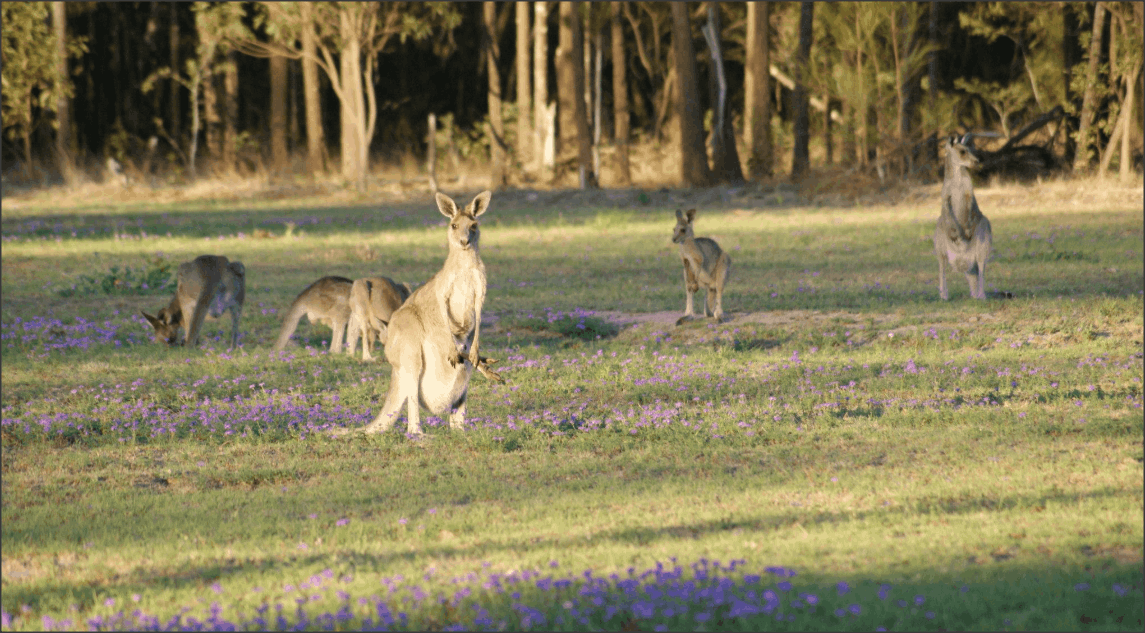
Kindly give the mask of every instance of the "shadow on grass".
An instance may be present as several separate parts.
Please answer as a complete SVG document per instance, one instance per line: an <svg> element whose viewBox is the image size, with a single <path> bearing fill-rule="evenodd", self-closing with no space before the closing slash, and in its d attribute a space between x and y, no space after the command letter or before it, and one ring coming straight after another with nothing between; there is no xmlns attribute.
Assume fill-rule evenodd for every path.
<svg viewBox="0 0 1145 633"><path fill-rule="evenodd" d="M381 554L364 553L347 548L321 554L287 555L281 560L221 560L204 564L183 564L173 570L163 565L133 569L93 588L87 581L68 582L57 580L6 585L5 604L54 605L76 603L85 608L93 605L110 590L120 594L150 592L164 589L205 588L208 584L237 575L266 574L280 575L296 568L307 569L337 560L337 565L357 569L357 573L372 572L383 574L395 564L412 562L417 559L440 560L493 557L507 554L519 556L531 550L573 549L618 543L644 547L675 541L688 541L741 530L766 535L793 526L839 525L856 522L867 522L887 526L888 531L916 516L941 521L943 517L1027 508L1036 513L1050 504L1071 504L1083 499L1131 503L1139 497L1134 491L1104 488L1078 494L1062 492L1055 487L1041 492L1011 495L964 493L957 495L922 495L904 504L863 511L791 511L763 513L748 518L703 520L656 526L627 526L599 530L587 536L537 536L524 541L483 542L473 546L430 543L413 550ZM46 526L30 526L20 529L6 525L6 539L36 538L39 548L68 550L70 545L43 538L53 531ZM1105 568L1117 562L1125 563L1125 553L1082 548L1079 553ZM661 480L661 469L633 466L641 480ZM108 547L139 544L138 536L121 535L122 540L102 543ZM622 485L640 488L648 482L626 480ZM622 488L616 489L617 498L626 496ZM750 486L743 477L739 488ZM374 492L367 492L369 499L376 499Z"/></svg>

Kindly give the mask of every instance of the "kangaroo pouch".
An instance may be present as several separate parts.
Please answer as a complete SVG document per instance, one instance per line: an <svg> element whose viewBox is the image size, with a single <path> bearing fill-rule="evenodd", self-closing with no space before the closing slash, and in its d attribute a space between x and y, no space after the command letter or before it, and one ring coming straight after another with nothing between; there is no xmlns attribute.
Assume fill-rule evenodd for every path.
<svg viewBox="0 0 1145 633"><path fill-rule="evenodd" d="M467 361L459 362L455 368L439 354L426 351L424 372L420 378L418 397L420 405L435 415L441 416L449 413L464 401L473 369L472 365Z"/></svg>

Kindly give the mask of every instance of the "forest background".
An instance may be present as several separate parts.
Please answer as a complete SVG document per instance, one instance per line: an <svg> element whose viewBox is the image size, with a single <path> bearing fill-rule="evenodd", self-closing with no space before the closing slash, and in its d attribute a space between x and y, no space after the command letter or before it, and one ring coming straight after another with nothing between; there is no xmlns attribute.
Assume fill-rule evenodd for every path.
<svg viewBox="0 0 1145 633"><path fill-rule="evenodd" d="M5 187L108 180L159 185L233 176L325 178L366 189L396 167L399 180L437 185L437 167L445 179L489 179L492 187L703 185L800 178L812 167L877 178L936 179L938 139L949 133L980 132L986 172L1023 178L1116 168L1126 182L1142 161L1142 4L1126 2L1066 3L652 3L10 3L3 5L3 174Z"/></svg>

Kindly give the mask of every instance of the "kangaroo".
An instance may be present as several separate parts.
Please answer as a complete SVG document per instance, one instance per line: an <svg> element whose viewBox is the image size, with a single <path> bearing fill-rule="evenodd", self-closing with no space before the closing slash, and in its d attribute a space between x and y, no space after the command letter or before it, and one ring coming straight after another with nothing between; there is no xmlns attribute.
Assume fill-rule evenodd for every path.
<svg viewBox="0 0 1145 633"><path fill-rule="evenodd" d="M979 165L979 160L973 153L971 135L967 134L960 140L955 136L948 137L944 145L946 151L944 180L942 188L942 208L933 239L935 251L939 265L939 277L940 295L943 300L949 299L946 281L946 267L948 262L954 271L966 274L972 298L985 299L984 278L985 265L992 249L992 232L990 223L980 210L973 193L973 187L969 170Z"/></svg>
<svg viewBox="0 0 1145 633"><path fill-rule="evenodd" d="M178 344L178 331L181 326L185 331L185 337L182 344L187 347L196 347L204 318L218 318L226 311L230 311L232 324L231 348L237 347L239 322L245 295L245 268L240 261L229 261L225 256L203 255L180 265L177 271L177 285L175 294L170 303L155 316L141 312L154 329L153 340L173 347Z"/></svg>
<svg viewBox="0 0 1145 633"><path fill-rule="evenodd" d="M337 276L325 276L312 283L299 294L289 307L273 350L278 351L284 349L302 317L306 315L311 323L321 323L332 328L333 332L329 353L341 353L343 349L343 336L351 319L350 296L353 280Z"/></svg>
<svg viewBox="0 0 1145 633"><path fill-rule="evenodd" d="M350 299L351 316L347 336L349 340L349 353L354 354L359 336L362 341L362 355L364 361L372 361L371 348L374 339L385 345L388 339L387 328L393 314L409 296L412 291L409 285L405 283L399 284L386 277L375 277L355 280L351 288Z"/></svg>
<svg viewBox="0 0 1145 633"><path fill-rule="evenodd" d="M723 318L722 303L723 290L729 274L731 262L729 257L713 239L702 237L694 238L693 225L696 209L690 209L686 212L676 211L677 222L674 228L672 241L680 245L680 254L683 261L686 297L685 314L676 322L678 326L685 321L694 318L693 303L693 294L702 286L707 290L704 313L705 317L711 315L718 324Z"/></svg>
<svg viewBox="0 0 1145 633"><path fill-rule="evenodd" d="M486 191L475 197L468 206L460 210L452 199L440 193L436 195L438 210L450 220L448 232L448 254L441 270L415 291L393 314L388 327L388 337L384 352L392 367L389 390L380 414L362 430L369 433L385 432L392 427L403 404L407 404L407 434L422 435L419 404L437 416L449 411L450 429L460 429L464 421L469 380L475 368L492 381L502 379L487 366L497 361L480 357L478 353L481 315L486 292L485 268L478 251L480 233L477 218L487 211L492 192Z"/></svg>

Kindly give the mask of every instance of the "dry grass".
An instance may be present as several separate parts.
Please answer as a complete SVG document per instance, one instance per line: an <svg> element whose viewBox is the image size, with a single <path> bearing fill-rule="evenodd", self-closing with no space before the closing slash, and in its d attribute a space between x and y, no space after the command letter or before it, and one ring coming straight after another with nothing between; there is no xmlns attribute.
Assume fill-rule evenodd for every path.
<svg viewBox="0 0 1145 633"><path fill-rule="evenodd" d="M938 199L941 182L922 183L896 179L881 181L872 170L836 166L816 168L809 177L792 184L782 173L766 181L699 189L679 188L679 154L664 144L645 142L633 145L630 155L632 182L628 188L617 189L610 167L615 157L611 147L602 148L601 190L580 191L571 170L554 179L520 171L513 174L509 190L499 193L500 200L540 206L554 205L620 207L643 205L712 208L815 206L837 208L894 206ZM109 206L144 204L161 205L201 202L222 203L257 203L265 207L308 199L322 205L422 203L432 201L424 162L408 154L375 163L364 192L335 172L317 175L297 173L283 177L272 177L264 172L255 175L203 178L188 184L143 183L136 180L125 186L112 181L96 182L89 178L77 185L51 184L43 178L21 184L5 179L2 195L5 216L10 219L31 208L82 209L98 212ZM1101 210L1129 206L1144 206L1141 175L1129 186L1120 185L1115 178L1065 178L1027 183L1001 182L978 183L975 194L987 215L996 210L1056 207L1071 211ZM440 189L463 197L488 187L487 165L469 160L456 169L446 160L439 160L437 177Z"/></svg>

